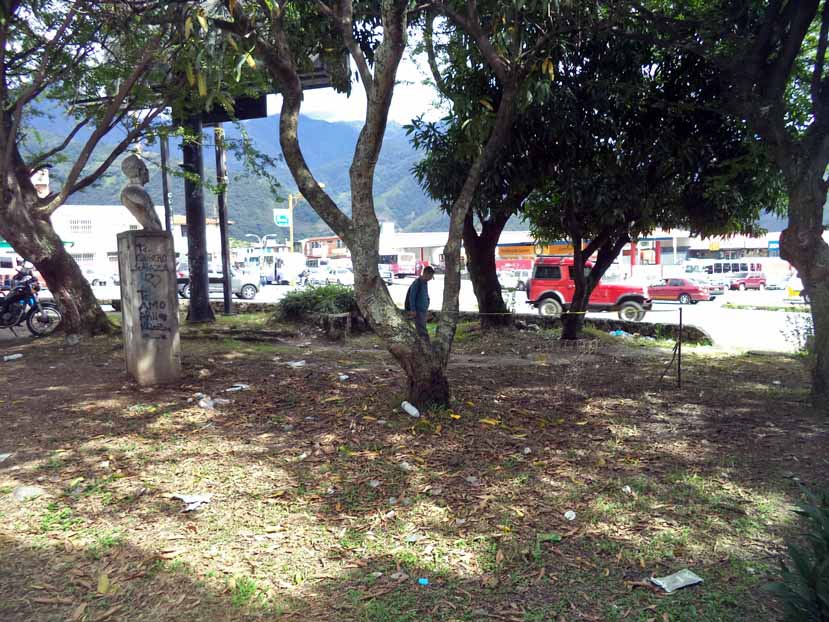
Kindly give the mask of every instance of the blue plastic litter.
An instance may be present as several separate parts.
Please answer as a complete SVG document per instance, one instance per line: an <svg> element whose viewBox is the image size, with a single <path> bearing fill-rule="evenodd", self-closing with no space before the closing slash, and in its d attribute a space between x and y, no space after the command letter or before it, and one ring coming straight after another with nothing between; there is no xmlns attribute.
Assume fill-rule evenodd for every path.
<svg viewBox="0 0 829 622"><path fill-rule="evenodd" d="M419 578L418 580L418 584L423 586L427 586L429 585L429 581L428 578Z"/></svg>

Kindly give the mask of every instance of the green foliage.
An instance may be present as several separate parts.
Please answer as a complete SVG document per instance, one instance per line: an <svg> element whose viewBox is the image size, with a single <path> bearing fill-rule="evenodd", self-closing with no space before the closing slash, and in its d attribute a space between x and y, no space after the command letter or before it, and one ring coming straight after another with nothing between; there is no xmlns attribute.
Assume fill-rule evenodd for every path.
<svg viewBox="0 0 829 622"><path fill-rule="evenodd" d="M792 567L782 561L782 581L767 588L781 598L785 609L785 622L829 622L829 494L825 493L817 495L804 488L806 501L800 503L796 512L807 519L809 530L806 535L807 548L792 544L789 549Z"/></svg>
<svg viewBox="0 0 829 622"><path fill-rule="evenodd" d="M276 314L277 319L289 321L306 321L316 314L327 314L350 313L358 310L353 288L334 284L317 287L311 287L290 292L280 300Z"/></svg>

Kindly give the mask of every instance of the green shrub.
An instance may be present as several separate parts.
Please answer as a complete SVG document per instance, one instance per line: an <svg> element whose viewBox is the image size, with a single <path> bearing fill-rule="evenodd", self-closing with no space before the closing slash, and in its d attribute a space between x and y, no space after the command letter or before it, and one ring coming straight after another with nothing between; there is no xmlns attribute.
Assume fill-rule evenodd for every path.
<svg viewBox="0 0 829 622"><path fill-rule="evenodd" d="M310 287L305 289L292 291L279 301L276 314L277 319L289 321L307 321L317 314L353 313L358 310L355 294L353 288L334 284L317 287Z"/></svg>
<svg viewBox="0 0 829 622"><path fill-rule="evenodd" d="M790 567L782 561L782 581L768 586L782 601L785 613L784 622L829 622L829 494L816 495L804 488L807 499L794 511L808 519L809 529L806 535L808 546L802 547L789 545L789 553L794 566Z"/></svg>

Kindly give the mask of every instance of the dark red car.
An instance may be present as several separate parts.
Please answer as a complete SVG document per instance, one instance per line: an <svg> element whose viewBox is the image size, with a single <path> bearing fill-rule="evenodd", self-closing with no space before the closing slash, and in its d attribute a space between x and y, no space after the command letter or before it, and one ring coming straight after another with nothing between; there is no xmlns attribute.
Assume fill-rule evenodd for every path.
<svg viewBox="0 0 829 622"><path fill-rule="evenodd" d="M751 289L764 290L766 286L766 279L764 273L744 273L733 274L730 280L730 289L743 291L747 289Z"/></svg>
<svg viewBox="0 0 829 622"><path fill-rule="evenodd" d="M540 257L535 260L532 275L527 284L527 303L538 309L541 315L557 317L571 305L575 289L575 283L572 277L573 259L557 257ZM622 283L604 283L600 281L592 293L589 302L589 309L601 311L616 310L621 320L632 321L642 321L646 312L652 308L652 302L644 288ZM586 269L592 269L592 263L587 262Z"/></svg>
<svg viewBox="0 0 829 622"><path fill-rule="evenodd" d="M700 301L714 300L714 296L708 288L689 279L683 278L666 278L648 287L648 292L651 298L655 300L677 301L683 304L695 304Z"/></svg>

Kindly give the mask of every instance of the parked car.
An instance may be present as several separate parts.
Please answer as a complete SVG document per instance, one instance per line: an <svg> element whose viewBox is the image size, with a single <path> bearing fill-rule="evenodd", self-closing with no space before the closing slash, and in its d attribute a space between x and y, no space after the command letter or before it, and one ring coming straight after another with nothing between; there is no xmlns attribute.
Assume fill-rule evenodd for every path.
<svg viewBox="0 0 829 622"><path fill-rule="evenodd" d="M101 272L91 269L85 269L83 272L84 276L91 286L95 287L98 286L105 286L110 284L114 284L115 280L117 280L114 275L107 275Z"/></svg>
<svg viewBox="0 0 829 622"><path fill-rule="evenodd" d="M648 287L648 293L653 300L679 301L682 304L695 304L700 301L714 300L714 296L711 292L709 288L690 279L682 278L667 278L659 281Z"/></svg>
<svg viewBox="0 0 829 622"><path fill-rule="evenodd" d="M751 289L764 290L766 287L766 279L764 274L756 272L752 273L741 272L731 276L729 287L732 290L738 290L743 291L747 289Z"/></svg>
<svg viewBox="0 0 829 622"><path fill-rule="evenodd" d="M255 297L259 290L258 283L258 277L238 272L231 270L231 290L233 294L242 299L247 300L251 300ZM189 269L185 268L186 264L179 264L177 272L177 281L178 293L182 298L189 299L190 295L190 290ZM223 293L223 275L222 271L211 267L208 271L209 287L209 293Z"/></svg>
<svg viewBox="0 0 829 622"><path fill-rule="evenodd" d="M326 277L326 283L353 286L354 284L354 275L352 271L346 268L329 268Z"/></svg>
<svg viewBox="0 0 829 622"><path fill-rule="evenodd" d="M391 269L387 267L380 265L378 267L380 276L387 285L392 285L394 280L394 275Z"/></svg>
<svg viewBox="0 0 829 622"><path fill-rule="evenodd" d="M514 290L519 289L518 280L513 271L505 270L497 273L497 277L502 289L509 290Z"/></svg>
<svg viewBox="0 0 829 622"><path fill-rule="evenodd" d="M529 281L527 289L527 303L533 305L543 316L558 317L571 305L575 288L575 283L572 278L573 262L572 258L549 257L540 257L535 260L532 277ZM645 288L621 283L604 283L600 281L592 293L589 304L589 309L602 311L617 310L620 319L628 321L642 321L646 312L652 308L652 302ZM588 262L585 269L592 269L592 263Z"/></svg>
<svg viewBox="0 0 829 622"><path fill-rule="evenodd" d="M327 266L309 269L304 278L304 284L316 286L327 284L329 271Z"/></svg>

